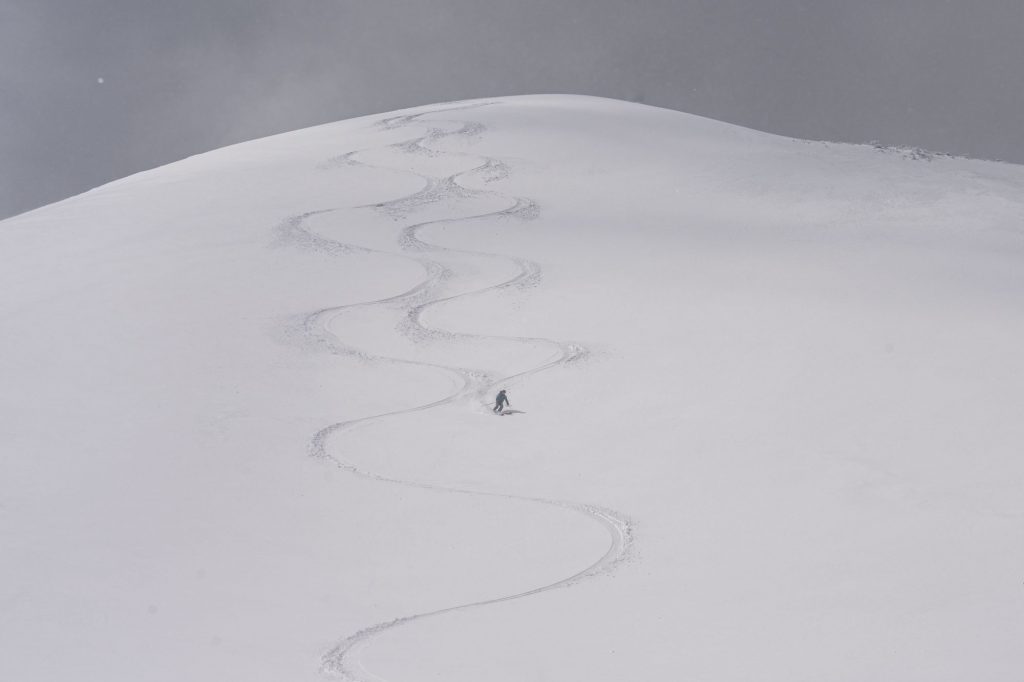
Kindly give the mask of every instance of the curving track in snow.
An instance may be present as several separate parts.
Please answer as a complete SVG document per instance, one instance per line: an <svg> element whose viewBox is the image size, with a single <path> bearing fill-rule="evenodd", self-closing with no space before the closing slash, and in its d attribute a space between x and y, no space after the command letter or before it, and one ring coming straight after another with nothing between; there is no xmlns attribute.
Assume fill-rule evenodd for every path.
<svg viewBox="0 0 1024 682"><path fill-rule="evenodd" d="M315 433L310 444L310 455L329 461L346 472L379 482L425 489L447 494L471 495L554 506L587 516L606 530L610 539L607 550L582 571L535 589L412 615L370 626L343 639L322 657L322 671L355 682L381 678L363 668L359 654L368 641L387 630L440 615L518 599L569 586L586 579L610 572L629 555L632 539L632 523L622 514L597 506L566 501L444 486L385 476L361 468L337 455L331 446L337 436L358 423L394 418L468 398L482 403L498 383L505 384L548 369L573 363L587 356L584 346L536 337L498 337L462 333L426 326L422 317L429 308L462 298L512 288L535 287L542 274L540 266L530 261L500 254L446 248L426 241L420 233L430 225L499 218L529 219L537 215L537 205L530 199L466 187L459 178L475 175L488 183L506 178L512 170L502 159L432 149L430 143L452 136L475 137L487 130L480 122L429 118L445 112L474 109L491 103L473 103L383 119L376 125L385 130L428 124L425 134L387 146L403 154L432 158L463 157L474 165L451 175L437 176L360 161L359 156L374 149L357 150L329 160L324 167L351 165L411 173L422 179L424 186L414 193L374 205L374 209L398 219L405 219L412 210L438 202L488 198L502 205L493 210L410 224L403 228L397 244L401 255L422 265L425 279L409 290L391 297L314 311L297 324L299 335L318 348L334 354L354 355L371 362L433 367L457 377L459 389L444 398L411 408L334 423ZM495 378L477 370L372 354L370 350L350 346L330 330L331 321L352 309L372 306L397 307L406 314L398 330L414 341L429 339L473 341L492 340L510 341L550 349L550 359L509 376ZM513 264L517 274L498 283L443 296L438 291L454 277L452 271L423 254L431 253L462 256L482 260L502 260ZM309 218L337 210L331 209L298 215L284 222L279 231L283 240L298 246L337 255L360 253L397 254L333 240L318 234L308 226Z"/></svg>

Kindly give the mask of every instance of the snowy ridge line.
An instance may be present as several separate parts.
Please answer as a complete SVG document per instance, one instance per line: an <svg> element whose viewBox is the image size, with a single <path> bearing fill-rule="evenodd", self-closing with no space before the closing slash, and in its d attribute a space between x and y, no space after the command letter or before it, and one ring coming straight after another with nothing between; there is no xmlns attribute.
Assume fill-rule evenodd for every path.
<svg viewBox="0 0 1024 682"><path fill-rule="evenodd" d="M430 259L347 244L318 235L305 224L308 218L336 210L315 211L291 218L280 229L281 236L293 244L332 254L373 253L410 258L423 266L427 278L407 291L387 298L321 309L306 316L300 325L302 334L330 353L356 356L367 361L431 367L453 374L461 381L461 387L444 398L423 405L339 422L319 430L309 442L310 456L329 461L342 470L370 480L443 493L486 497L553 506L582 514L604 527L609 535L609 547L601 557L573 575L530 590L403 617L369 626L342 640L322 657L321 672L355 682L383 679L365 668L358 655L374 637L401 625L441 615L519 599L570 586L610 572L629 557L633 541L633 525L625 515L602 507L554 499L452 487L386 476L363 469L332 454L328 445L331 438L357 425L435 408L471 396L482 399L494 386L577 361L588 354L584 346L535 337L502 337L457 333L424 325L420 317L430 306L506 288L536 286L542 271L537 263L505 255L441 247L420 239L419 231L431 225L507 216L528 219L536 215L537 205L530 199L468 188L459 183L459 177L486 172L485 183L508 177L509 165L498 159L432 149L424 144L450 136L479 136L487 127L477 122L433 120L429 123L458 123L454 131L433 127L422 136L390 146L405 153L432 156L455 155L484 160L472 168L441 178L403 169L425 180L423 188L409 195L372 206L394 217L403 217L410 210L445 199L498 196L512 200L508 207L474 215L422 222L404 228L398 244L404 252L432 251L511 261L520 271L512 278L490 286L432 299L433 292L453 274L444 265ZM555 353L550 361L497 380L480 371L394 357L379 356L347 345L328 327L333 319L356 307L399 305L408 313L399 330L415 341L429 335L449 339L498 340L554 346ZM417 124L426 115L488 106L493 102L476 103L387 118L376 125L387 130ZM322 166L359 165L383 170L400 170L362 162L354 158L365 150L357 150L332 159Z"/></svg>

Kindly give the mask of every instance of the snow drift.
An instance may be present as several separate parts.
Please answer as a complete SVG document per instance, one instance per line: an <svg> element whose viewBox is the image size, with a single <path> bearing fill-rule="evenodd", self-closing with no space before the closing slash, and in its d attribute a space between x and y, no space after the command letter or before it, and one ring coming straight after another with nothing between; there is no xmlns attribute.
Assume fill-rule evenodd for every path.
<svg viewBox="0 0 1024 682"><path fill-rule="evenodd" d="M1024 376L1019 347L1022 336L1024 168L899 150L790 140L666 110L594 98L538 95L445 104L341 122L230 147L139 174L0 224L0 378L0 679L203 680L522 680L1011 680L1024 667L1024 592L1021 588ZM494 418L487 400L507 387L515 414Z"/></svg>

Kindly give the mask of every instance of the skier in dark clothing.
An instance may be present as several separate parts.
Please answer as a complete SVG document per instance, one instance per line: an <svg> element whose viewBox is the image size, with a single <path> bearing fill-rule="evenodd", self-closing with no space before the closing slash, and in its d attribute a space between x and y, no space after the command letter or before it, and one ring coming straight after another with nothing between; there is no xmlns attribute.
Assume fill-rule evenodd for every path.
<svg viewBox="0 0 1024 682"><path fill-rule="evenodd" d="M498 413L502 412L505 406L510 404L506 395L506 390L502 388L496 397L496 403L493 409L493 412Z"/></svg>

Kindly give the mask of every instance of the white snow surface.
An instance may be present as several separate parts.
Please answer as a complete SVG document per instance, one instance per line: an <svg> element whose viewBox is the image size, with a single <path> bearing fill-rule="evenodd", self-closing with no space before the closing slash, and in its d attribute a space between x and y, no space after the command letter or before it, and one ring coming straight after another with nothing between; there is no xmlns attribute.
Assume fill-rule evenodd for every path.
<svg viewBox="0 0 1024 682"><path fill-rule="evenodd" d="M345 121L230 147L139 174L0 224L0 680L96 680L610 681L640 680L911 682L1020 681L1024 665L1024 167L893 150L791 140L648 106L577 96L529 96L444 104ZM495 418L488 402L504 386L517 413Z"/></svg>

